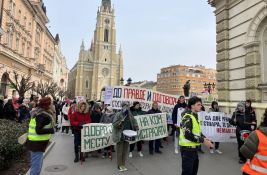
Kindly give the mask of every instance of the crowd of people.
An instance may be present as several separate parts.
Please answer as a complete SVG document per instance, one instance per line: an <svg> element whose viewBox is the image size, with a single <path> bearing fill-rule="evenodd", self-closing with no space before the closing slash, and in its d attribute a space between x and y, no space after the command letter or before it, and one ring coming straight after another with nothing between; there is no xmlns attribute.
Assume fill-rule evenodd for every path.
<svg viewBox="0 0 267 175"><path fill-rule="evenodd" d="M29 99L16 99L14 96L11 100L0 96L0 118L22 122L23 120L30 119L28 137L25 145L31 152L31 175L36 175L40 174L42 166L43 154L48 144L52 134L56 132L73 136L74 148L74 162L85 161L89 154L81 152L81 131L84 124L97 123L113 124L113 140L117 146L112 146L90 153L94 157L111 158L113 152L117 153L117 166L119 171L127 171L126 164L126 159L134 156L133 152L137 146L138 156L143 157L143 151L144 141L139 141L133 144L128 144L130 143L123 138L123 130L129 130L138 131L138 126L134 116L148 114L161 113L157 102L154 102L151 109L147 112L143 111L139 102L134 102L131 107L126 101L122 103L121 110L115 110L110 106L106 105L102 102L90 101L84 101L78 102L68 99L64 101L53 101L48 97L39 100L37 96L33 96ZM193 97L186 101L185 97L181 95L172 112L173 125L168 126L170 135L178 139L175 151L178 154L178 144L180 148L182 159L182 175L196 175L198 171L199 161L198 156L198 152L203 153L200 145L206 145L209 149L211 154L217 153L220 154L223 152L219 150L220 142L213 142L202 134L198 117L198 112L205 110L201 100L197 97ZM266 130L267 122L267 110L266 110L263 121L257 130L257 119L255 111L252 107L251 100L238 103L237 107L230 120L230 124L236 126L236 135L238 147L239 164L245 164L242 170L245 175L249 174L254 175L258 171L266 170L266 163L262 163L261 158L266 160L267 136ZM148 141L149 154L162 154L162 143L166 138L161 139ZM220 112L218 102L213 101L208 111L211 112ZM182 119L179 123L177 120L177 113L180 108L185 109L182 115ZM256 155L258 161L247 162L247 159L253 159ZM243 131L249 132L247 136L243 136ZM262 154L257 157L259 150Z"/></svg>

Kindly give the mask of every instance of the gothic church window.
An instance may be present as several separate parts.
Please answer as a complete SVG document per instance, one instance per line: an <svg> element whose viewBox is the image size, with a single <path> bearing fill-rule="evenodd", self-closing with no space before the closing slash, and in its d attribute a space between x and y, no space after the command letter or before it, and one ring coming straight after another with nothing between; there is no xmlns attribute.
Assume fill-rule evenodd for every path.
<svg viewBox="0 0 267 175"><path fill-rule="evenodd" d="M104 34L104 42L108 42L109 40L109 30L107 29L105 29Z"/></svg>

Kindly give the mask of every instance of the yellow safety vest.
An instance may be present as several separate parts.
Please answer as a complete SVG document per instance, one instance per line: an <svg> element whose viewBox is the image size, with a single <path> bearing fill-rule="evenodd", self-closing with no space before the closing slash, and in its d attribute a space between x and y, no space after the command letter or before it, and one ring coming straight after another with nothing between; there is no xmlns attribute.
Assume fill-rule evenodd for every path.
<svg viewBox="0 0 267 175"><path fill-rule="evenodd" d="M180 127L179 143L180 146L196 147L202 145L199 143L193 142L188 140L185 138L183 130ZM192 133L195 135L200 136L201 134L201 127L199 123L196 119L192 114L185 114L184 118L186 116L190 116L190 117L192 121L193 126Z"/></svg>
<svg viewBox="0 0 267 175"><path fill-rule="evenodd" d="M33 141L49 141L51 137L51 134L47 134L39 135L36 133L36 118L34 117L32 117L30 121L28 132L28 140ZM51 123L49 124L44 126L45 130L46 129L52 128L52 124Z"/></svg>

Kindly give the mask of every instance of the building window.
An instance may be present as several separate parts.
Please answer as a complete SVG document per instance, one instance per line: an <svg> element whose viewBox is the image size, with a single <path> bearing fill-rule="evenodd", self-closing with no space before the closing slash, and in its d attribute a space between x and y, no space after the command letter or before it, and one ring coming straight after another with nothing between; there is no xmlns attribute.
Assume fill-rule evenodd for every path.
<svg viewBox="0 0 267 175"><path fill-rule="evenodd" d="M8 40L8 44L9 48L11 48L12 50L13 38L13 32L11 31L9 31Z"/></svg>
<svg viewBox="0 0 267 175"><path fill-rule="evenodd" d="M17 34L16 41L16 49L15 50L19 51L19 44L20 40L18 35Z"/></svg>
<svg viewBox="0 0 267 175"><path fill-rule="evenodd" d="M41 30L39 26L38 26L36 30L36 41L39 45L40 44L41 38Z"/></svg>
<svg viewBox="0 0 267 175"><path fill-rule="evenodd" d="M30 58L30 47L28 43L27 52L26 56L29 58Z"/></svg>
<svg viewBox="0 0 267 175"><path fill-rule="evenodd" d="M20 23L21 17L21 10L19 10L18 14L18 18L17 18L19 21Z"/></svg>
<svg viewBox="0 0 267 175"><path fill-rule="evenodd" d="M104 34L104 42L108 42L109 40L109 30L107 29L105 29Z"/></svg>
<svg viewBox="0 0 267 175"><path fill-rule="evenodd" d="M29 24L29 31L31 31L32 25L30 21Z"/></svg>
<svg viewBox="0 0 267 175"><path fill-rule="evenodd" d="M24 57L25 51L25 42L23 42L22 45L22 52L21 52Z"/></svg>
<svg viewBox="0 0 267 175"><path fill-rule="evenodd" d="M25 17L24 15L24 20L23 24L26 28L27 20L26 15Z"/></svg>
<svg viewBox="0 0 267 175"><path fill-rule="evenodd" d="M86 80L86 87L88 90L89 86L89 82L90 81Z"/></svg>

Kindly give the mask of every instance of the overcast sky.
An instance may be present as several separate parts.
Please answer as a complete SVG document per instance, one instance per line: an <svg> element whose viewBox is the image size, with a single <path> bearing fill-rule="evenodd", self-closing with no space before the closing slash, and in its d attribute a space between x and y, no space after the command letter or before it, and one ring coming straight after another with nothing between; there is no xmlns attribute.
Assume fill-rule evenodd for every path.
<svg viewBox="0 0 267 175"><path fill-rule="evenodd" d="M211 68L216 68L216 33L215 18L212 7L208 5L207 0L113 0L116 16L117 40L117 45L122 45L124 56L124 71L125 79L131 77L133 81L148 80L155 80L161 68L177 64L192 65L201 64ZM60 33L62 51L67 60L68 67L71 69L77 60L82 39L85 39L86 48L89 48L96 22L97 9L102 0L44 0L47 10L47 14L50 20L49 27L53 35Z"/></svg>

